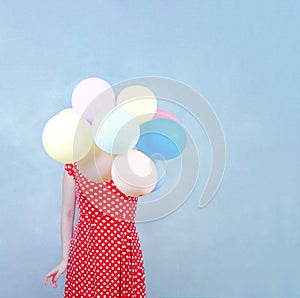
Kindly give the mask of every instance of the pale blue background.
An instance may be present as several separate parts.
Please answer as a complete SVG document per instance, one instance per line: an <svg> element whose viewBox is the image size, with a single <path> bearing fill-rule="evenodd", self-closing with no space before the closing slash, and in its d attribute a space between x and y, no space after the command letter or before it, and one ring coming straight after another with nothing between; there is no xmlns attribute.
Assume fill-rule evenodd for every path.
<svg viewBox="0 0 300 298"><path fill-rule="evenodd" d="M300 297L299 270L300 239L299 166L300 161L299 120L300 107L299 88L299 25L299 1L80 1L14 1L2 0L0 6L0 29L1 177L0 297L63 297L64 277L59 280L57 290L43 284L44 275L59 262L61 254L59 228L61 201L61 182L63 166L49 158L42 147L41 132L46 121L61 109L69 107L72 90L80 80L90 76L100 76L113 84L138 76L163 76L179 80L196 89L210 102L222 123L227 143L227 167L222 186L212 202L205 209L198 209L198 194L194 194L180 209L164 219L149 223L137 224L144 256L148 297L171 296L201 296L226 298L253 297Z"/></svg>

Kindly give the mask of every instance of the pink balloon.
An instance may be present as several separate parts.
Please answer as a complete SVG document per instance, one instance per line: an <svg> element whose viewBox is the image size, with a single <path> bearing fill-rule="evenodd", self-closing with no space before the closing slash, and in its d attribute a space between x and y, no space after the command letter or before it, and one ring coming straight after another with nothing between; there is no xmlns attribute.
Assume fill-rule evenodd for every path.
<svg viewBox="0 0 300 298"><path fill-rule="evenodd" d="M114 92L112 88L105 80L98 78L88 78L81 81L74 89L72 95L72 106L75 112L80 116L87 120L91 124L96 114L101 110L111 108L115 106L115 96Z"/></svg>
<svg viewBox="0 0 300 298"><path fill-rule="evenodd" d="M181 123L177 117L173 114L165 110L160 110L158 108L153 118L154 119L161 118L165 118L173 120L180 124L181 124Z"/></svg>
<svg viewBox="0 0 300 298"><path fill-rule="evenodd" d="M148 156L141 152L135 149L130 149L127 153L118 155L115 158L113 162L111 172L112 178L115 184L121 191L127 195L136 197L145 195L151 192L154 188L157 182L158 176L157 168L152 160Z"/></svg>

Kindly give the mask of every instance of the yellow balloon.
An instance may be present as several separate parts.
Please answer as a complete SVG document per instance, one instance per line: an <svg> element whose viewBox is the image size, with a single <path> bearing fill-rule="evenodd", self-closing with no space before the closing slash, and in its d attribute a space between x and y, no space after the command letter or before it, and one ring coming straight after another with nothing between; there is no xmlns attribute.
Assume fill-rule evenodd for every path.
<svg viewBox="0 0 300 298"><path fill-rule="evenodd" d="M133 85L125 88L121 91L116 100L116 104L121 106L126 109L130 112L136 117L140 124L141 124L152 119L157 109L157 100L154 94L149 88L142 86L137 85Z"/></svg>
<svg viewBox="0 0 300 298"><path fill-rule="evenodd" d="M57 115L61 115L66 113L70 114L74 113L74 112L73 108L68 108L64 109L57 113Z"/></svg>
<svg viewBox="0 0 300 298"><path fill-rule="evenodd" d="M53 159L59 162L64 163L74 162L82 159L89 151L93 143L91 128L88 122L76 114L73 109L66 109L49 119L44 128L42 134L42 140L44 148L48 155Z"/></svg>
<svg viewBox="0 0 300 298"><path fill-rule="evenodd" d="M145 195L151 192L154 188L157 182L158 176L157 168L152 160L148 156L141 152L135 149L131 149L126 153L118 155L115 158L112 165L112 171L111 169L112 178L115 184L121 191L127 195L136 197Z"/></svg>

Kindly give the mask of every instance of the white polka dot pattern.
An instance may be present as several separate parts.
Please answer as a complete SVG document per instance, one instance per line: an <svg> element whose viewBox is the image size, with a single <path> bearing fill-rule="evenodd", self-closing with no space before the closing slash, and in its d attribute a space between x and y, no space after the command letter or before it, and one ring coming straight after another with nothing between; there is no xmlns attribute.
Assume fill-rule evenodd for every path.
<svg viewBox="0 0 300 298"><path fill-rule="evenodd" d="M76 225L70 244L70 248L68 260L64 298L87 298L91 297L96 298L113 298L117 297L126 298L141 298L146 297L146 290L143 258L138 235L134 220L138 198L128 196L120 191L115 185L112 180L104 183L97 183L90 181L79 172L76 162L65 164L65 169L71 177L75 180L76 186L76 190L75 194L79 210L79 219Z"/></svg>

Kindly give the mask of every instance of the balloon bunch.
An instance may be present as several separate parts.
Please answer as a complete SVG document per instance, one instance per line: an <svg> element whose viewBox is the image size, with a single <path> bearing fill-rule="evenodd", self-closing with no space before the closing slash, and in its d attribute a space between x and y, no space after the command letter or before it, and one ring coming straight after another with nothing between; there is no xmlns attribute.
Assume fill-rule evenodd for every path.
<svg viewBox="0 0 300 298"><path fill-rule="evenodd" d="M165 178L166 172L160 161L172 159L180 155L186 146L186 134L178 118L168 111L157 109L157 98L151 90L144 86L135 85L124 88L116 97L112 87L105 80L98 78L89 78L80 82L74 89L72 95L72 108L64 109L48 120L43 130L42 139L44 149L51 158L62 163L76 162L84 176L94 182L105 182L112 179L118 188L128 196L142 196L154 191L161 186ZM93 175L92 166L95 170Z"/></svg>

